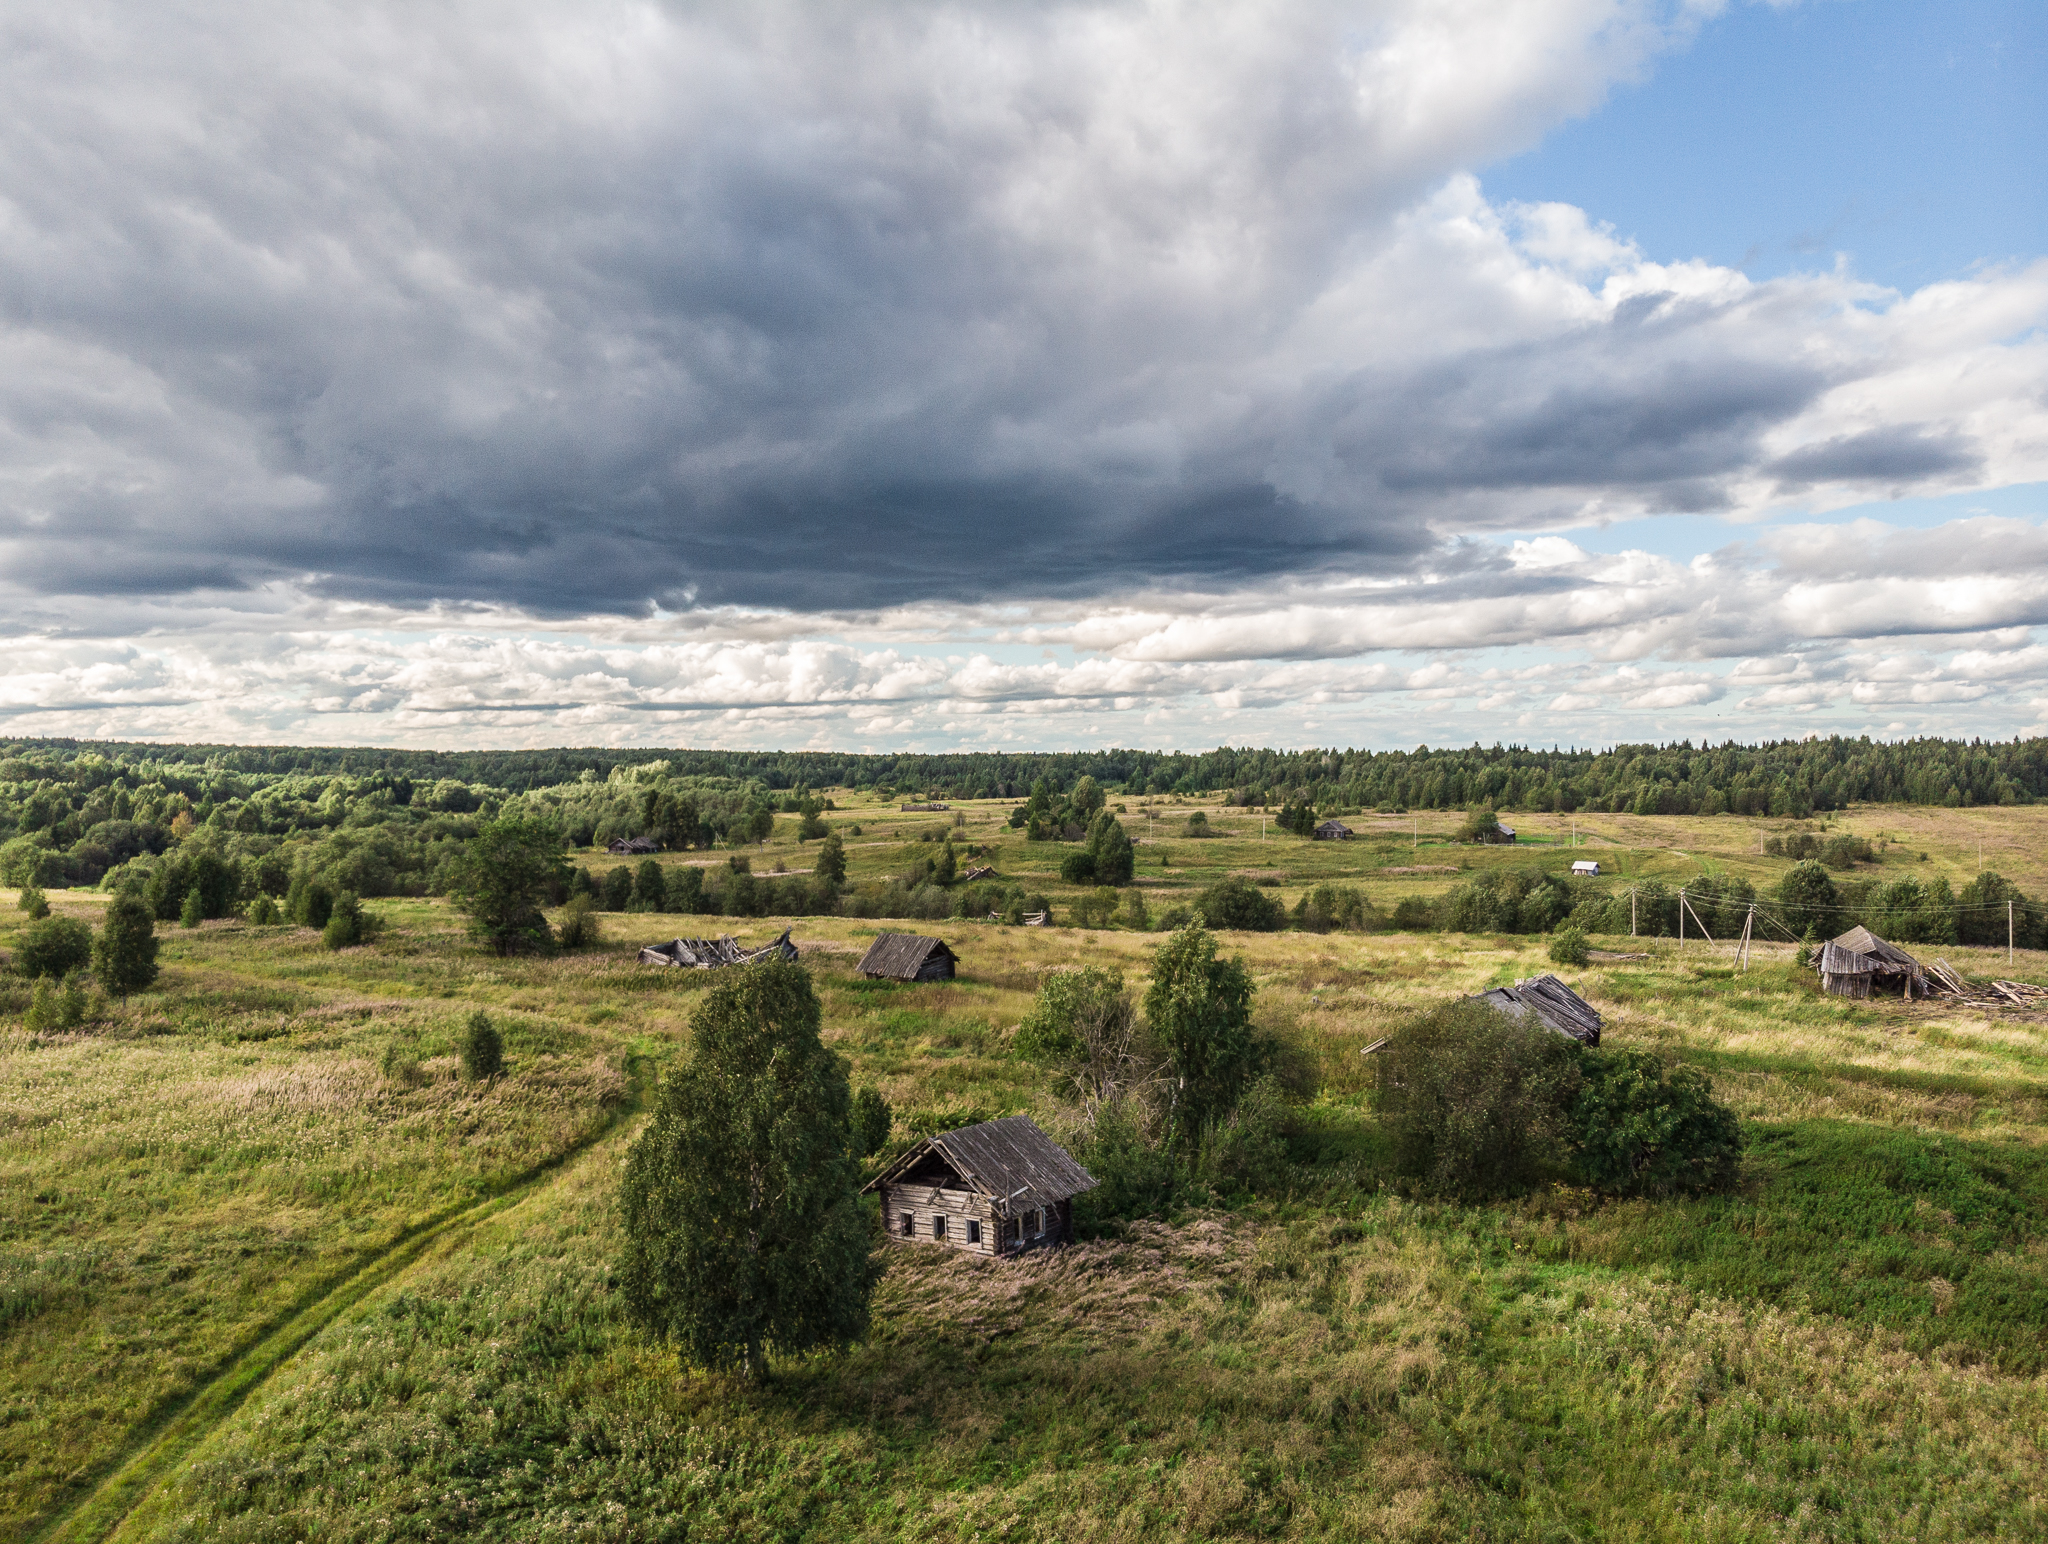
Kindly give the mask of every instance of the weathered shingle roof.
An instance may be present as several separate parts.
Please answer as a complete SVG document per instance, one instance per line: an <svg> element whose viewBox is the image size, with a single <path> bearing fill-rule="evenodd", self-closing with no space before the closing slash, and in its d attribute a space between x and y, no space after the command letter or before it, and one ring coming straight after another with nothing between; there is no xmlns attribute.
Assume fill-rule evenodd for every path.
<svg viewBox="0 0 2048 1544"><path fill-rule="evenodd" d="M1516 1018L1531 1014L1547 1027L1587 1046L1598 1046L1603 1020L1598 1012L1554 974L1546 974L1482 993L1475 999Z"/></svg>
<svg viewBox="0 0 2048 1544"><path fill-rule="evenodd" d="M1871 975L1901 973L1917 976L1923 972L1917 960L1905 951L1876 936L1863 926L1858 926L1823 945L1819 967L1822 973L1832 975Z"/></svg>
<svg viewBox="0 0 2048 1544"><path fill-rule="evenodd" d="M1013 1116L986 1122L926 1138L895 1161L866 1188L873 1189L894 1180L932 1152L941 1156L973 1191L997 1199L1000 1211L1053 1205L1096 1186L1099 1182L1026 1116Z"/></svg>
<svg viewBox="0 0 2048 1544"><path fill-rule="evenodd" d="M925 964L937 954L957 962L957 957L942 940L925 936L884 932L878 935L856 969L862 974L914 981Z"/></svg>

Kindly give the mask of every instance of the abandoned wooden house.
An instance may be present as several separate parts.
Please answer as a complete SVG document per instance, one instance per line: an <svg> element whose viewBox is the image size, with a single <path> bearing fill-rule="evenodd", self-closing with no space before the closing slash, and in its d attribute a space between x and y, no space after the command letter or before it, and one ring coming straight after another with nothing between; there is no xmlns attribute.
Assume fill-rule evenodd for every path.
<svg viewBox="0 0 2048 1544"><path fill-rule="evenodd" d="M1600 866L1597 860L1575 860L1571 865L1571 872L1574 877L1597 877L1600 872Z"/></svg>
<svg viewBox="0 0 2048 1544"><path fill-rule="evenodd" d="M1515 829L1497 821L1494 826L1480 835L1477 840L1483 844L1494 845L1514 844L1518 841Z"/></svg>
<svg viewBox="0 0 2048 1544"><path fill-rule="evenodd" d="M641 856L655 854L661 850L659 844L644 836L628 838L617 838L608 844L607 852L613 855L626 856Z"/></svg>
<svg viewBox="0 0 2048 1544"><path fill-rule="evenodd" d="M924 936L884 932L878 935L858 965L857 970L866 977L914 981L951 980L955 975L958 957L942 940Z"/></svg>
<svg viewBox="0 0 2048 1544"><path fill-rule="evenodd" d="M1583 1045L1598 1047L1603 1020L1596 1010L1554 974L1548 973L1478 994L1475 999L1511 1017L1534 1016L1542 1025Z"/></svg>
<svg viewBox="0 0 2048 1544"><path fill-rule="evenodd" d="M742 948L735 937L727 934L715 940L678 938L668 943L644 947L639 951L638 962L665 966L704 969L751 964L772 959L797 960L800 952L790 940L790 930L786 929L779 937L768 945L752 950Z"/></svg>
<svg viewBox="0 0 2048 1544"><path fill-rule="evenodd" d="M1935 982L1912 955L1858 926L1823 945L1816 963L1825 991L1850 998L1867 998L1877 995L1898 995L1910 1000L1936 995Z"/></svg>
<svg viewBox="0 0 2048 1544"><path fill-rule="evenodd" d="M992 865L983 865L969 868L963 873L959 877L962 882L975 882L992 878L996 875L996 868Z"/></svg>
<svg viewBox="0 0 2048 1544"><path fill-rule="evenodd" d="M895 1242L926 1241L985 1256L1003 1256L1061 1244L1072 1239L1072 1197L1096 1187L1097 1181L1028 1117L1013 1115L926 1138L895 1161L865 1188L878 1193L887 1234Z"/></svg>
<svg viewBox="0 0 2048 1544"><path fill-rule="evenodd" d="M1349 840L1353 835L1352 829L1335 819L1329 819L1315 826L1312 835L1313 839L1318 841Z"/></svg>

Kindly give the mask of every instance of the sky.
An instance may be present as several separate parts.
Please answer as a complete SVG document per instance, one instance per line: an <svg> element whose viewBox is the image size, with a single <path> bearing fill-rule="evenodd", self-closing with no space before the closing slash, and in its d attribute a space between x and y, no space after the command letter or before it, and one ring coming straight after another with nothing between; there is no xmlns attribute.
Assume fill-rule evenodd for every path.
<svg viewBox="0 0 2048 1544"><path fill-rule="evenodd" d="M1554 0L829 6L803 3L75 4L0 14L0 735L440 747L576 745L973 749L1538 743L2048 733L2048 108L2048 7L1988 0Z"/></svg>

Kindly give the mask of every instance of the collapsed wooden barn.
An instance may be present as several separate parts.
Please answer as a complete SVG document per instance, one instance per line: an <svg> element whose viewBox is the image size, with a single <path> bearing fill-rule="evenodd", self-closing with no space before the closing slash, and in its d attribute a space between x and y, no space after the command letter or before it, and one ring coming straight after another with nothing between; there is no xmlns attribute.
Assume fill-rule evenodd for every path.
<svg viewBox="0 0 2048 1544"><path fill-rule="evenodd" d="M893 1242L934 1242L965 1252L997 1257L1062 1244L1072 1239L1072 1197L1095 1187L1099 1182L1027 1117L1015 1115L928 1137L889 1165L865 1190L878 1192L887 1234Z"/></svg>
<svg viewBox="0 0 2048 1544"><path fill-rule="evenodd" d="M1898 995L1908 1000L1931 997L1939 990L1935 981L1912 955L1859 926L1823 944L1816 964L1825 992L1861 1000L1880 995Z"/></svg>
<svg viewBox="0 0 2048 1544"><path fill-rule="evenodd" d="M659 844L643 835L630 838L616 838L607 845L607 852L612 855L623 856L642 856L653 855L661 850Z"/></svg>
<svg viewBox="0 0 2048 1544"><path fill-rule="evenodd" d="M1603 1023L1601 1014L1554 974L1548 973L1478 994L1475 999L1513 1018L1532 1016L1542 1025L1583 1045L1598 1047Z"/></svg>
<svg viewBox="0 0 2048 1544"><path fill-rule="evenodd" d="M747 965L773 959L796 960L800 953L789 937L791 930L786 929L779 937L768 945L752 950L742 948L735 937L727 934L715 940L678 938L668 943L644 947L639 951L638 962L673 967L707 969L733 965Z"/></svg>
<svg viewBox="0 0 2048 1544"><path fill-rule="evenodd" d="M923 936L884 932L877 936L856 969L865 977L913 981L951 980L955 977L958 957L941 939Z"/></svg>

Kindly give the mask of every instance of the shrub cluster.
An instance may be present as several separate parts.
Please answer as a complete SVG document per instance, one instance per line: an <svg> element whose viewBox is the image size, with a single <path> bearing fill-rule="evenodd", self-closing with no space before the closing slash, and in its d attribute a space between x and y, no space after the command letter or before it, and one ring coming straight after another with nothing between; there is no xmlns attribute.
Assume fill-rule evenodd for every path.
<svg viewBox="0 0 2048 1544"><path fill-rule="evenodd" d="M1398 1031L1378 1056L1378 1102L1398 1170L1426 1194L1471 1201L1517 1193L1548 1179L1563 1179L1619 1195L1656 1195L1719 1189L1734 1179L1742 1144L1736 1116L1713 1098L1709 1080L1692 1068L1668 1066L1647 1051L1585 1048L1527 1018L1510 1018L1479 1002L1464 999L1420 1016Z"/></svg>

